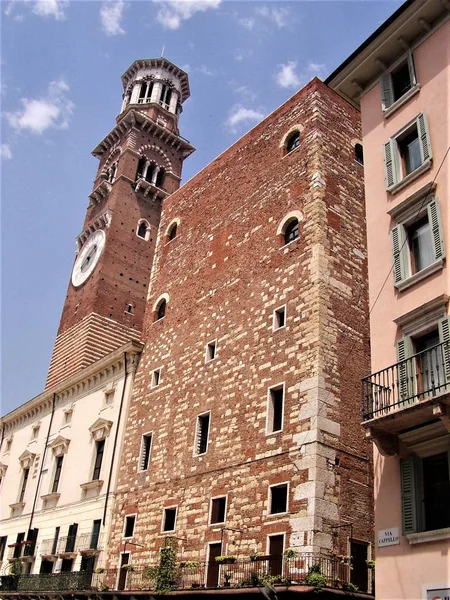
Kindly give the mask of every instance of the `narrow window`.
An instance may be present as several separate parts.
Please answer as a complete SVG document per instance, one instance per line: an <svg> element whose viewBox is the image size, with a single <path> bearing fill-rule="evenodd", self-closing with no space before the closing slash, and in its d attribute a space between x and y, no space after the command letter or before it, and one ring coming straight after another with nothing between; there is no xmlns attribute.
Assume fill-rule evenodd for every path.
<svg viewBox="0 0 450 600"><path fill-rule="evenodd" d="M287 484L280 484L282 485L271 486L269 496L270 496L269 501L270 502L269 511L270 514L276 514L283 513L287 512L288 486Z"/></svg>
<svg viewBox="0 0 450 600"><path fill-rule="evenodd" d="M22 483L19 496L19 502L23 502L26 488L29 476L29 473L30 469L28 468L24 468L26 469L23 469L22 479Z"/></svg>
<svg viewBox="0 0 450 600"><path fill-rule="evenodd" d="M435 261L435 255L432 241L430 225L428 218L428 215L417 221L407 229L407 234L409 243L409 247L411 262L411 270L413 274L423 269Z"/></svg>
<svg viewBox="0 0 450 600"><path fill-rule="evenodd" d="M56 464L55 473L52 486L52 493L56 493L58 490L60 479L63 461L63 456L59 456L57 457L56 458Z"/></svg>
<svg viewBox="0 0 450 600"><path fill-rule="evenodd" d="M155 184L158 187L162 188L165 176L165 170L162 168L160 168L157 174Z"/></svg>
<svg viewBox="0 0 450 600"><path fill-rule="evenodd" d="M147 160L145 156L139 159L137 173L137 178L142 178L145 171L145 167L147 162Z"/></svg>
<svg viewBox="0 0 450 600"><path fill-rule="evenodd" d="M55 528L55 532L53 540L51 554L54 555L57 553L57 547L59 539L60 532L60 528L59 526Z"/></svg>
<svg viewBox="0 0 450 600"><path fill-rule="evenodd" d="M0 562L3 561L5 551L6 547L7 540L7 536L1 536L0 539Z"/></svg>
<svg viewBox="0 0 450 600"><path fill-rule="evenodd" d="M269 390L267 423L267 432L272 433L277 432L282 430L283 420L284 392L284 386L281 385Z"/></svg>
<svg viewBox="0 0 450 600"><path fill-rule="evenodd" d="M169 241L174 239L176 237L177 233L177 225L175 222L170 229L168 235L168 237Z"/></svg>
<svg viewBox="0 0 450 600"><path fill-rule="evenodd" d="M216 355L217 343L217 341L212 341L206 345L205 360L205 362L208 362L214 359Z"/></svg>
<svg viewBox="0 0 450 600"><path fill-rule="evenodd" d="M405 60L391 72L391 77L393 93L394 102L400 98L412 87L413 83L409 67L408 62Z"/></svg>
<svg viewBox="0 0 450 600"><path fill-rule="evenodd" d="M420 166L422 162L420 144L417 128L416 126L409 132L402 136L396 139L401 160L403 177L404 177Z"/></svg>
<svg viewBox="0 0 450 600"><path fill-rule="evenodd" d="M393 104L402 97L412 88L417 84L412 52L409 52L403 60L395 67L391 71L384 73L381 77L382 108L385 111Z"/></svg>
<svg viewBox="0 0 450 600"><path fill-rule="evenodd" d="M72 415L73 411L71 410L66 410L68 411L64 411L64 417L63 419L64 425L70 424L72 419Z"/></svg>
<svg viewBox="0 0 450 600"><path fill-rule="evenodd" d="M178 508L174 507L172 508L168 508L164 509L163 526L163 531L165 532L170 531L174 531L175 529L177 509Z"/></svg>
<svg viewBox="0 0 450 600"><path fill-rule="evenodd" d="M134 533L135 524L136 516L134 515L130 515L125 517L124 530L124 535L123 533L124 538L128 538L133 537Z"/></svg>
<svg viewBox="0 0 450 600"><path fill-rule="evenodd" d="M147 229L147 225L144 221L140 223L138 227L137 236L143 239L146 239Z"/></svg>
<svg viewBox="0 0 450 600"><path fill-rule="evenodd" d="M274 331L281 328L284 328L286 323L286 306L283 306L279 308L274 310L273 317L273 329Z"/></svg>
<svg viewBox="0 0 450 600"><path fill-rule="evenodd" d="M157 387L160 383L161 379L161 369L157 369L152 372L152 378L151 387L153 388Z"/></svg>
<svg viewBox="0 0 450 600"><path fill-rule="evenodd" d="M149 466L150 461L150 457L152 442L152 434L146 434L142 436L140 459L140 463L139 461L140 470L147 470Z"/></svg>
<svg viewBox="0 0 450 600"><path fill-rule="evenodd" d="M133 306L132 304L128 304L127 307L126 312L129 314L133 314Z"/></svg>
<svg viewBox="0 0 450 600"><path fill-rule="evenodd" d="M140 87L138 103L143 103L146 96L147 84L146 82L143 82Z"/></svg>
<svg viewBox="0 0 450 600"><path fill-rule="evenodd" d="M290 153L300 145L300 134L297 130L289 137L287 141L286 146L287 153Z"/></svg>
<svg viewBox="0 0 450 600"><path fill-rule="evenodd" d="M101 519L98 519L93 521L93 525L91 533L90 545L89 548L92 549L97 549L99 540L101 524Z"/></svg>
<svg viewBox="0 0 450 600"><path fill-rule="evenodd" d="M41 426L37 425L32 428L32 434L31 439L34 440L38 438L39 431Z"/></svg>
<svg viewBox="0 0 450 600"><path fill-rule="evenodd" d="M213 498L211 501L211 509L210 524L224 523L225 521L226 497L221 497L217 498Z"/></svg>
<svg viewBox="0 0 450 600"><path fill-rule="evenodd" d="M207 449L208 441L209 430L210 420L210 415L208 412L207 414L199 415L197 418L196 436L195 445L195 454L200 455L206 453Z"/></svg>
<svg viewBox="0 0 450 600"><path fill-rule="evenodd" d="M362 144L356 143L354 147L354 151L355 161L362 165L364 165L363 148Z"/></svg>
<svg viewBox="0 0 450 600"><path fill-rule="evenodd" d="M100 478L100 474L103 457L104 452L105 440L101 440L96 442L96 454L93 475L91 480L97 480Z"/></svg>
<svg viewBox="0 0 450 600"><path fill-rule="evenodd" d="M16 539L16 544L14 548L13 557L14 558L20 558L22 550L22 543L25 539L25 532L21 532L17 534Z"/></svg>
<svg viewBox="0 0 450 600"><path fill-rule="evenodd" d="M7 439L5 445L5 453L8 452L10 452L12 444L12 440L11 439Z"/></svg>
<svg viewBox="0 0 450 600"><path fill-rule="evenodd" d="M150 163L147 168L145 175L145 177L146 181L152 183L155 169L156 168L154 163Z"/></svg>
<svg viewBox="0 0 450 600"><path fill-rule="evenodd" d="M65 548L65 552L69 553L70 552L74 552L76 539L77 535L78 525L77 523L74 523L69 526L66 541Z"/></svg>
<svg viewBox="0 0 450 600"><path fill-rule="evenodd" d="M164 298L159 304L156 311L156 320L160 320L164 318L165 317L166 307L166 301Z"/></svg>
<svg viewBox="0 0 450 600"><path fill-rule="evenodd" d="M294 219L288 223L285 229L284 236L284 240L285 244L287 244L292 241L298 238L299 236L299 223L297 219Z"/></svg>

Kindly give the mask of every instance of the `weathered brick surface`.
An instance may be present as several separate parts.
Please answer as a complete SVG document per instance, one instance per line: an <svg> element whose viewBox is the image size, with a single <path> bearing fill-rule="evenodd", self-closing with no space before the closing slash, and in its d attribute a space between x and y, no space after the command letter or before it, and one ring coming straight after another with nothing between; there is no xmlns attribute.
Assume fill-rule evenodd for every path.
<svg viewBox="0 0 450 600"><path fill-rule="evenodd" d="M225 532L223 552L245 554L256 548L265 552L269 533L286 533L286 545L310 550L331 549L347 554L345 527L332 537L333 526L352 522L354 539L372 542L372 515L370 451L359 425L360 378L369 371L366 272L362 167L354 161L353 140L359 137L359 114L317 79L303 89L164 202L152 271L144 328L145 349L137 373L134 394L129 410L118 484L115 516L109 548L109 565L117 564L121 545L124 514L137 512L132 560L145 563L155 558L164 538L161 529L163 506L178 505L176 536L184 538L184 558L205 558L207 542L221 539L220 528L208 526L210 497L228 494L226 526L242 532ZM283 382L286 386L283 432L266 436L267 387ZM289 481L289 514L268 516L268 485ZM282 249L277 229L284 216L295 209L303 213L300 238ZM211 410L208 452L202 456L193 456L196 415ZM142 434L154 432L149 471L138 472L138 459ZM297 126L301 126L301 146L284 157L281 145L286 132ZM272 310L287 304L287 328L272 332ZM152 310L156 299L165 292L170 295L165 318L155 323ZM205 365L205 344L217 338L217 357ZM178 236L170 242L164 237L168 224L179 217ZM151 373L161 367L161 385L151 390Z"/></svg>

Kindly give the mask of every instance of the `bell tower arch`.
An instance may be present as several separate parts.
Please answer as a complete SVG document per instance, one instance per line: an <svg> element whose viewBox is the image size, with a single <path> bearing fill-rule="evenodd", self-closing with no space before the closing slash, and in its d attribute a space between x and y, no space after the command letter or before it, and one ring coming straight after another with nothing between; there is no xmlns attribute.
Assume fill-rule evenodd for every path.
<svg viewBox="0 0 450 600"><path fill-rule="evenodd" d="M164 58L136 60L122 76L123 92L122 106L114 127L92 151L99 160L97 174L90 194L84 223L76 242L76 255L51 360L46 387L51 387L108 354L131 339L140 339L154 252L162 205L166 197L180 187L183 160L194 151L193 146L179 135L178 123L182 104L190 94L187 74ZM137 235L142 222L147 224L146 235Z"/></svg>

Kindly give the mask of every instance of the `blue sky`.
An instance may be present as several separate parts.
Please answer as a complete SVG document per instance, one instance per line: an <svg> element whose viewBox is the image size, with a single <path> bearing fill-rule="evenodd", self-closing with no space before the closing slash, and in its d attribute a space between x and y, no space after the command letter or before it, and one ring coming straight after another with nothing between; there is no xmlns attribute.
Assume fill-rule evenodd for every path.
<svg viewBox="0 0 450 600"><path fill-rule="evenodd" d="M1 2L1 44L2 264L2 401L0 413L4 414L42 392L75 254L75 239L81 229L98 161L89 153L112 128L121 105L121 75L135 59L160 56L164 45L164 56L189 73L191 93L180 119L180 133L198 149L184 164L183 182L190 178L261 119L286 100L314 76L325 78L402 3L395 1L347 1L235 2L224 0L69 1L65 0L17 0Z"/></svg>

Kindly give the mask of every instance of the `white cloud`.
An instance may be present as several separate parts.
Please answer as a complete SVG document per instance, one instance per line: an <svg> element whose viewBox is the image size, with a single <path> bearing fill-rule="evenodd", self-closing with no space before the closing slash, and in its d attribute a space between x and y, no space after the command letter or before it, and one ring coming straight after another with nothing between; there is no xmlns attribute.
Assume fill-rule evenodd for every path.
<svg viewBox="0 0 450 600"><path fill-rule="evenodd" d="M256 21L253 17L250 17L246 18L241 18L237 21L243 28L248 30L249 31L253 31L256 25Z"/></svg>
<svg viewBox="0 0 450 600"><path fill-rule="evenodd" d="M236 49L234 53L234 59L239 62L240 62L252 56L254 50L250 49Z"/></svg>
<svg viewBox="0 0 450 600"><path fill-rule="evenodd" d="M292 87L297 88L301 85L301 80L299 76L296 72L296 66L297 66L295 61L290 61L285 64L281 64L279 71L275 74L275 78L278 85L284 88Z"/></svg>
<svg viewBox="0 0 450 600"><path fill-rule="evenodd" d="M36 0L33 4L33 13L45 17L53 17L57 20L64 20L65 16L64 10L69 4L68 0Z"/></svg>
<svg viewBox="0 0 450 600"><path fill-rule="evenodd" d="M290 12L288 8L277 8L265 6L257 8L255 12L260 16L270 20L280 29L287 26L289 24L289 20Z"/></svg>
<svg viewBox="0 0 450 600"><path fill-rule="evenodd" d="M241 105L234 105L230 111L226 124L232 132L236 132L239 125L247 125L250 123L259 121L264 117L263 113L257 110L247 108Z"/></svg>
<svg viewBox="0 0 450 600"><path fill-rule="evenodd" d="M14 112L6 112L5 116L10 126L17 131L28 131L35 134L40 135L49 128L64 129L68 128L74 105L65 94L69 91L69 87L64 80L50 82L46 96L36 99L21 98L22 109Z"/></svg>
<svg viewBox="0 0 450 600"><path fill-rule="evenodd" d="M121 26L121 21L125 4L124 4L123 0L117 1L108 1L103 4L100 10L100 19L103 30L107 35L112 36L126 33Z"/></svg>
<svg viewBox="0 0 450 600"><path fill-rule="evenodd" d="M1 144L1 149L0 154L3 160L11 160L12 158L12 152L10 146L7 144Z"/></svg>
<svg viewBox="0 0 450 600"><path fill-rule="evenodd" d="M222 0L152 0L160 5L157 15L157 21L162 24L165 28L174 30L180 28L182 21L190 19L195 13L218 8Z"/></svg>
<svg viewBox="0 0 450 600"><path fill-rule="evenodd" d="M199 72L204 75L210 76L214 76L215 74L215 72L214 72L209 69L204 65L201 65L198 69Z"/></svg>

